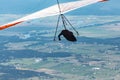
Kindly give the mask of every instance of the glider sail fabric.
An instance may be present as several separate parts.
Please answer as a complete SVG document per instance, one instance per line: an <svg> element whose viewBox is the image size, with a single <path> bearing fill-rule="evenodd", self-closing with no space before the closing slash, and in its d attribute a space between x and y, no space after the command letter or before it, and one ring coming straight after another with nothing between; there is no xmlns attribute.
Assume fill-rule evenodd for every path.
<svg viewBox="0 0 120 80"><path fill-rule="evenodd" d="M2 30L6 28L10 27L23 22L26 21L33 19L35 19L45 17L52 16L60 14L59 11L58 5L57 4L55 5L54 5L45 9L41 10L29 15L14 21L3 25L1 27L0 25L0 30ZM95 3L100 2L105 0L79 0L81 1L78 0L78 1L63 3L59 4L60 5L61 13L63 14L68 12L79 8L82 7Z"/></svg>

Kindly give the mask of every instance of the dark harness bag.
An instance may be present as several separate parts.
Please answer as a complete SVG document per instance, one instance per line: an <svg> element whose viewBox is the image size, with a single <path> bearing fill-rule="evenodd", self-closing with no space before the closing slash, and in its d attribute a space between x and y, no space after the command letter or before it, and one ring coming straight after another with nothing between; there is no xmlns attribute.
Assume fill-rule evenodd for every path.
<svg viewBox="0 0 120 80"><path fill-rule="evenodd" d="M76 37L75 37L71 31L67 30L62 30L62 32L58 35L59 39L60 40L61 40L60 37L62 35L69 41L77 41Z"/></svg>

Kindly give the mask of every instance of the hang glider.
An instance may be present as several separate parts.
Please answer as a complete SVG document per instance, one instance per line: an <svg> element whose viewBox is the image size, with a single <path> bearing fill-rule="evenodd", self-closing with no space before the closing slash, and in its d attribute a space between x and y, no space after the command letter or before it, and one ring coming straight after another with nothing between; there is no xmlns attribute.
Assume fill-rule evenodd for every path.
<svg viewBox="0 0 120 80"><path fill-rule="evenodd" d="M6 28L8 28L12 26L14 26L20 23L30 20L40 18L51 16L54 16L60 14L59 11L58 5L56 5L58 4L54 5L45 9L38 11L29 15L24 17L11 22L0 26L0 30L2 30ZM99 2L103 2L108 0L81 0L79 1L80 0L76 1L64 3L59 4L61 9L61 14L63 14L76 9L86 6L92 4Z"/></svg>

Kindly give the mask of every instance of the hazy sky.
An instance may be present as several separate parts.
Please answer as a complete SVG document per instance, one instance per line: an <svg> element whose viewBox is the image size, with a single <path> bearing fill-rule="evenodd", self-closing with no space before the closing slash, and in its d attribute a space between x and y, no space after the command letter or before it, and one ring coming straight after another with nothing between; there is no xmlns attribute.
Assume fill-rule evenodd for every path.
<svg viewBox="0 0 120 80"><path fill-rule="evenodd" d="M56 3L56 0L0 0L0 14L29 14L36 11L43 9L52 5ZM119 6L120 0L110 0L107 2L103 3L99 3L92 5L82 8L76 10L69 13L70 14L81 15L82 13L82 15L86 14L90 15L88 14L95 15L93 14L98 15L119 15L120 13L120 4ZM58 0L61 2L65 2L74 1L76 0Z"/></svg>

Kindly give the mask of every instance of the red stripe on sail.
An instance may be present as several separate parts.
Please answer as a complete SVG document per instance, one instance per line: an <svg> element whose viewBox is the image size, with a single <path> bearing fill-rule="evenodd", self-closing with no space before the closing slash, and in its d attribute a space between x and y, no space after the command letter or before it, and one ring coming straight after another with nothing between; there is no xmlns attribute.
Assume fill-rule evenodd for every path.
<svg viewBox="0 0 120 80"><path fill-rule="evenodd" d="M18 24L24 22L22 21L18 22L15 23L9 24L2 26L0 26L0 30L2 30L10 27Z"/></svg>
<svg viewBox="0 0 120 80"><path fill-rule="evenodd" d="M104 2L109 0L102 0L99 2Z"/></svg>

